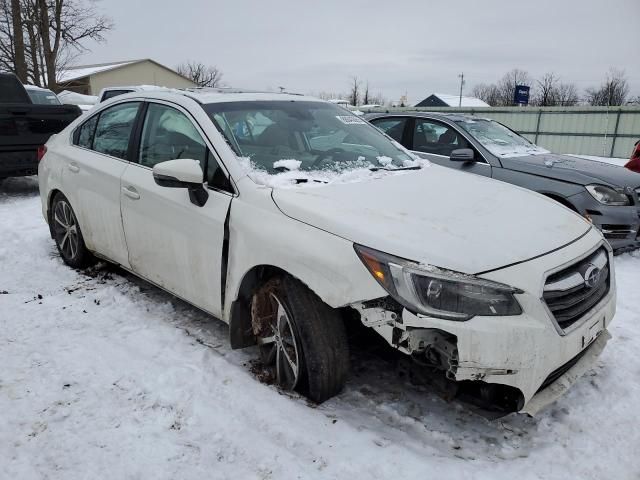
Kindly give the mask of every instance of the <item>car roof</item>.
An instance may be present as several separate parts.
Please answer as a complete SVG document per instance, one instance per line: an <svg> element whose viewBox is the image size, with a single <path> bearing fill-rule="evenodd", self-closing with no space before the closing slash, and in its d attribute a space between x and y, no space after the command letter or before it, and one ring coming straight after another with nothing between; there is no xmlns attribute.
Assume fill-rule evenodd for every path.
<svg viewBox="0 0 640 480"><path fill-rule="evenodd" d="M393 116L404 117L408 116L418 118L428 117L431 118L439 118L445 120L454 121L477 120L491 120L487 118L468 114L453 112L454 113L443 112L413 111L391 111L387 112L373 112L365 114L364 117L368 120L381 117L391 117Z"/></svg>
<svg viewBox="0 0 640 480"><path fill-rule="evenodd" d="M253 101L309 101L324 102L314 97L298 94L285 92L281 93L268 92L230 88L189 88L187 89L177 89L138 91L138 92L126 94L128 97L165 99L177 95L190 98L201 104L228 102Z"/></svg>

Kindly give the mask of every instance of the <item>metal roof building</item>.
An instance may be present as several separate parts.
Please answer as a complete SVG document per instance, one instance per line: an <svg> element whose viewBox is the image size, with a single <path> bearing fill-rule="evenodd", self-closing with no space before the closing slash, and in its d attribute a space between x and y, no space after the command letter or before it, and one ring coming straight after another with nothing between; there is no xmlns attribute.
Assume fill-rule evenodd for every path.
<svg viewBox="0 0 640 480"><path fill-rule="evenodd" d="M86 95L96 95L105 87L129 85L142 85L147 84L175 88L184 88L197 86L194 82L171 69L150 59L139 59L126 61L71 67L59 73L58 78L59 90L67 90Z"/></svg>
<svg viewBox="0 0 640 480"><path fill-rule="evenodd" d="M487 107L491 106L479 99L474 97L462 96L462 102L460 106L460 95L454 95L434 93L415 105L415 107L474 107L478 108L483 107Z"/></svg>

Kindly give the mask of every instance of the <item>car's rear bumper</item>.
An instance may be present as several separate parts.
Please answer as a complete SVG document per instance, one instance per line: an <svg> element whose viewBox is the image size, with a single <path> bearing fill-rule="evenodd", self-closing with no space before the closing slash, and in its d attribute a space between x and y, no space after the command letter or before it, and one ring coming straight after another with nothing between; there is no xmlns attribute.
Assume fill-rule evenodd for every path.
<svg viewBox="0 0 640 480"><path fill-rule="evenodd" d="M0 150L0 177L12 177L32 175L37 174L38 165L37 156L37 147L29 147L12 150Z"/></svg>

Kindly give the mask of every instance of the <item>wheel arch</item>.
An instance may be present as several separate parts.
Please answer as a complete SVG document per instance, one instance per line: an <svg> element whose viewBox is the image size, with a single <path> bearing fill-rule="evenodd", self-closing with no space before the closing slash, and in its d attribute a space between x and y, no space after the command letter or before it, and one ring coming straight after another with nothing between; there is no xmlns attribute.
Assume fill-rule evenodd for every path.
<svg viewBox="0 0 640 480"><path fill-rule="evenodd" d="M277 276L291 276L304 284L309 288L305 282L278 266L266 264L263 264L254 266L248 271L244 275L240 283L237 294L231 304L229 315L229 336L232 349L245 348L255 344L255 338L252 331L250 304L251 298L256 288L267 280Z"/></svg>
<svg viewBox="0 0 640 480"><path fill-rule="evenodd" d="M543 192L537 192L559 203L573 211L577 213L578 213L578 210L575 205L574 205L568 200L564 197L555 193L547 192L541 191Z"/></svg>
<svg viewBox="0 0 640 480"><path fill-rule="evenodd" d="M52 217L51 219L53 202L57 194L64 195L61 190L55 188L48 191L48 197L46 202L47 208L47 212L46 216L49 227L51 238L54 238L52 227Z"/></svg>

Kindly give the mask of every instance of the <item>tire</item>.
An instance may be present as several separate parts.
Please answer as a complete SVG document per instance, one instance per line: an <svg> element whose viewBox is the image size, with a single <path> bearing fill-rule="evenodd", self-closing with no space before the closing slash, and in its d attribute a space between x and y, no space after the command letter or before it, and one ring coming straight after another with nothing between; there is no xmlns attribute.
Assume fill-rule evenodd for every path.
<svg viewBox="0 0 640 480"><path fill-rule="evenodd" d="M95 258L86 247L76 216L67 198L62 193L57 193L52 201L50 213L50 228L59 253L65 263L69 266L75 268L84 268L96 262Z"/></svg>
<svg viewBox="0 0 640 480"><path fill-rule="evenodd" d="M271 370L276 384L284 390L297 390L314 402L321 403L339 393L345 385L349 366L349 354L346 334L343 322L338 312L327 305L305 285L291 277L285 276L270 279L257 289L252 297L251 306L252 329L257 340L264 365Z"/></svg>

